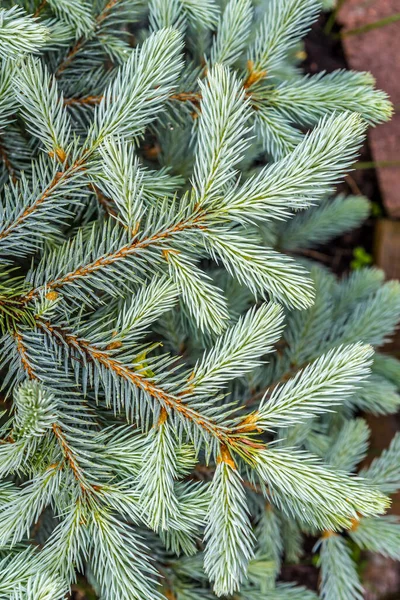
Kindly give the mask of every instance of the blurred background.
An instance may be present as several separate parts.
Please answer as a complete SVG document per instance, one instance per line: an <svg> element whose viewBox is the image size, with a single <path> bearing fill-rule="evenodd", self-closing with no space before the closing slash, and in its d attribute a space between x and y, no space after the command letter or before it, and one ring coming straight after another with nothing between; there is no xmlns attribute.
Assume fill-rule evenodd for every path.
<svg viewBox="0 0 400 600"><path fill-rule="evenodd" d="M394 106L394 115L390 122L369 130L368 138L353 172L348 176L341 188L343 192L366 195L372 203L371 216L361 228L331 242L328 247L320 247L313 258L326 264L339 275L370 264L375 264L384 270L388 279L400 279L400 0L338 0L330 3L333 8L322 15L307 37L304 48L304 70L312 74L325 70L329 72L339 68L347 68L362 71L370 71L376 79L377 87L388 93ZM400 564L377 555L355 556L360 570L366 591L366 600L391 600L400 599ZM387 442L400 427L400 415L390 415L385 417L367 418L372 431L372 443L368 463L387 446ZM302 574L294 574L291 568L283 576L289 580L303 578L304 584L314 587L316 575L312 565L308 565L308 575L304 565ZM384 350L400 358L400 331ZM400 494L394 500L391 512L400 516Z"/></svg>

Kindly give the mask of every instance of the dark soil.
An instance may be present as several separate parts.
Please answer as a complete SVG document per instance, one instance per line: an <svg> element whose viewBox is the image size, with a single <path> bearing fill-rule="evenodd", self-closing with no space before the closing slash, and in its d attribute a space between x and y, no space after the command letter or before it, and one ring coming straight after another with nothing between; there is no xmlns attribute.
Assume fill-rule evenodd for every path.
<svg viewBox="0 0 400 600"><path fill-rule="evenodd" d="M318 254L312 252L310 257L319 260L339 275L347 272L350 268L350 264L353 258L354 249L358 247L364 248L367 254L372 255L373 248L374 226L375 217L383 214L383 207L377 178L374 169L355 169L348 175L343 183L338 186L338 192L346 194L360 194L365 196L372 202L374 215L369 218L361 227L333 240L329 244L318 249ZM303 64L304 71L312 75L324 71L329 72L339 69L347 69L348 67L341 43L337 34L339 30L336 25L330 34L326 35L324 30L328 17L322 14L320 19L315 23L305 41L305 46L307 57ZM373 161L367 141L361 151L359 161L364 162Z"/></svg>

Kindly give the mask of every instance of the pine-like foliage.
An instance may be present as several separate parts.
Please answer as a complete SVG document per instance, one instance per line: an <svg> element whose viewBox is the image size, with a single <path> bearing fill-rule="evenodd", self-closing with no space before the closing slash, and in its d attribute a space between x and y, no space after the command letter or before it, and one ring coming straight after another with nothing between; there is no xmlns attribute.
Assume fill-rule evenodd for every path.
<svg viewBox="0 0 400 600"><path fill-rule="evenodd" d="M3 3L0 14L0 146L2 195L0 241L0 309L3 406L0 451L0 597L9 600L58 600L66 597L78 573L83 573L103 600L197 600L229 595L237 600L311 600L317 596L303 587L275 582L283 555L291 562L300 559L303 535L320 536L321 597L330 600L359 599L361 589L347 543L350 538L360 547L398 558L400 524L385 514L391 494L400 487L399 440L359 476L354 473L368 446L368 427L356 414L360 409L377 414L394 412L400 405L398 363L372 351L392 334L400 315L400 288L375 269L355 273L342 282L302 258L304 249L326 241L361 222L369 212L365 198L328 197L352 165L368 126L389 119L391 105L367 73L337 72L305 78L296 66L298 44L321 10L315 0L220 1L208 0L28 0Z"/></svg>

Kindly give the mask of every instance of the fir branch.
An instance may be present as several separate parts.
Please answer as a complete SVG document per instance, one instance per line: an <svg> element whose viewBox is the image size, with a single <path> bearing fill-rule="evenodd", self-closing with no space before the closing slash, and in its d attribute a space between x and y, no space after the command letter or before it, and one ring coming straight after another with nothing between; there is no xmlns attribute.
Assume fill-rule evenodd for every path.
<svg viewBox="0 0 400 600"><path fill-rule="evenodd" d="M281 427L303 422L305 418L309 418L321 413L329 411L332 406L342 401L354 392L356 384L362 381L369 374L370 359L373 353L371 346L358 345L342 347L327 353L301 371L297 375L282 386L276 386L271 393L263 399L257 412L256 422L258 427L262 429Z"/></svg>
<svg viewBox="0 0 400 600"><path fill-rule="evenodd" d="M134 157L134 147L122 141L109 138L100 148L100 154L102 158L102 175L99 183L102 188L118 207L120 215L118 219L128 230L132 237L137 230L144 212L143 201L143 173Z"/></svg>
<svg viewBox="0 0 400 600"><path fill-rule="evenodd" d="M50 154L55 154L61 163L65 163L67 156L66 151L71 131L71 125L69 117L63 105L63 98L59 93L56 80L50 76L47 70L38 59L29 58L19 67L14 87L15 92L19 102L22 106L23 117L31 134L39 137Z"/></svg>
<svg viewBox="0 0 400 600"><path fill-rule="evenodd" d="M389 447L383 451L380 457L374 459L369 467L364 468L359 475L370 481L375 486L382 490L385 493L391 494L397 492L400 487L400 463L399 459L400 453L400 435L398 432L392 440Z"/></svg>
<svg viewBox="0 0 400 600"><path fill-rule="evenodd" d="M253 15L253 8L250 0L230 0L227 4L219 23L216 37L214 39L210 58L211 64L223 64L228 66L234 64L240 57L244 50L249 33Z"/></svg>
<svg viewBox="0 0 400 600"><path fill-rule="evenodd" d="M240 476L235 469L229 456L224 454L217 467L210 490L211 498L210 506L205 533L206 547L204 561L204 568L210 579L214 584L214 591L217 596L231 594L237 590L245 575L249 561L253 555L253 547L254 541L247 512L244 492Z"/></svg>
<svg viewBox="0 0 400 600"><path fill-rule="evenodd" d="M297 145L303 141L304 137L303 133L293 126L288 119L272 106L265 106L254 98L252 105L254 109L255 129L264 150L271 156L273 160L279 160L294 150Z"/></svg>
<svg viewBox="0 0 400 600"><path fill-rule="evenodd" d="M256 467L260 479L271 488L271 501L288 514L319 528L328 527L335 529L351 526L351 519L357 518L357 514L369 516L383 513L388 505L388 499L379 492L368 487L365 480L354 477L349 477L342 472L322 465L317 458L305 452L278 448L260 450L255 457Z"/></svg>
<svg viewBox="0 0 400 600"><path fill-rule="evenodd" d="M248 80L248 88L260 79L253 74L259 74L264 76L278 66L290 48L294 46L305 34L318 15L319 5L316 0L271 0L267 7L265 14L254 41L249 51L249 59L251 68Z"/></svg>
<svg viewBox="0 0 400 600"><path fill-rule="evenodd" d="M202 115L199 127L195 169L194 170L194 187L196 191L197 200L200 205L209 205L227 189L235 175L234 166L241 160L248 145L244 138L249 131L247 124L250 115L248 101L245 100L245 95L240 82L228 69L219 65L214 67L208 74L206 82L200 82L200 89L202 94L201 109Z"/></svg>
<svg viewBox="0 0 400 600"><path fill-rule="evenodd" d="M5 59L10 58L14 60L27 53L33 53L38 52L45 43L48 37L49 33L47 29L37 22L35 18L29 15L25 15L24 10L18 6L14 6L8 10L4 9L0 9L0 58Z"/></svg>
<svg viewBox="0 0 400 600"><path fill-rule="evenodd" d="M396 560L400 560L400 523L399 518L394 515L388 515L377 518L371 517L361 519L354 527L349 530L349 534L352 540L362 549L381 554L383 556Z"/></svg>
<svg viewBox="0 0 400 600"><path fill-rule="evenodd" d="M345 540L339 536L328 532L321 540L316 547L320 549L319 564L321 571L320 596L325 600L361 600L364 596L355 565L350 555L350 551Z"/></svg>

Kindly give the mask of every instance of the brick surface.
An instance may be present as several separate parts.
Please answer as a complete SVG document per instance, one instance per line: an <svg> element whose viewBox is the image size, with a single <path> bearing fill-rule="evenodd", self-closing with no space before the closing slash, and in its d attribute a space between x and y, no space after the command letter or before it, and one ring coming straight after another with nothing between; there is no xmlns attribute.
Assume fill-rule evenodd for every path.
<svg viewBox="0 0 400 600"><path fill-rule="evenodd" d="M349 65L352 69L370 71L374 76L377 82L377 86L388 93L395 108L395 113L391 122L372 129L369 134L372 154L375 161L387 161L400 160L400 21L379 28L362 34L353 35L343 38L343 45ZM339 13L339 21L344 27L344 31L356 28L400 12L400 0L346 0ZM389 215L393 218L400 218L400 167L387 167L376 169L385 207Z"/></svg>
<svg viewBox="0 0 400 600"><path fill-rule="evenodd" d="M400 279L400 221L396 221L387 219L379 219L376 225L374 251L376 264L384 270L388 279Z"/></svg>

